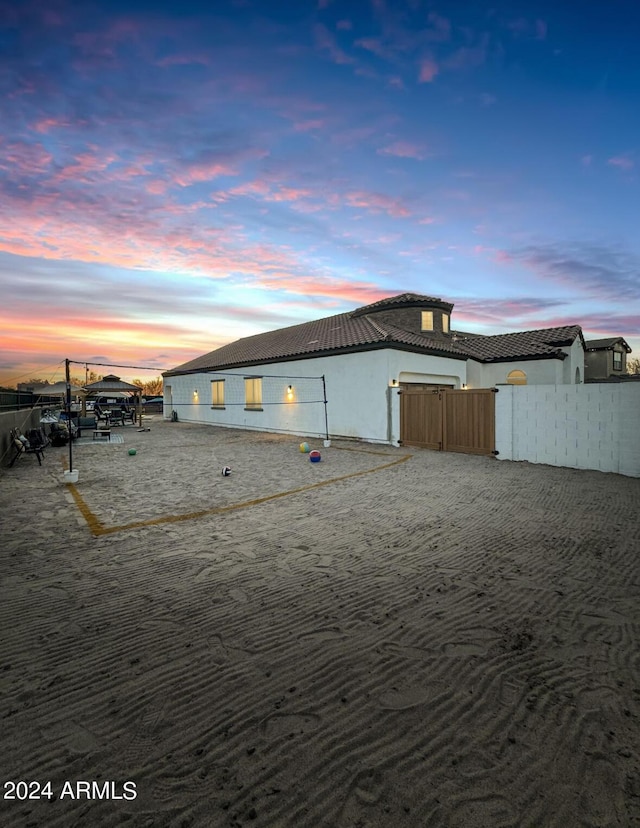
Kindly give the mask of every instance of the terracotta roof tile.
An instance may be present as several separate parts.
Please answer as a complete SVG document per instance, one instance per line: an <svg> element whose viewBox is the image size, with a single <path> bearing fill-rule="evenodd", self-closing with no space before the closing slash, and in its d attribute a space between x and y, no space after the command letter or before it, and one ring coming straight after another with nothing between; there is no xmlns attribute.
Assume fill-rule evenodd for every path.
<svg viewBox="0 0 640 828"><path fill-rule="evenodd" d="M400 294L356 310L240 339L172 369L166 375L235 368L341 352L394 346L418 352L488 362L538 358L565 358L560 346L569 345L582 333L578 325L489 336L460 335L449 338L431 338L402 328L380 318L377 311L389 309L397 310L405 305L440 303L442 307L452 307L441 300L417 294Z"/></svg>
<svg viewBox="0 0 640 828"><path fill-rule="evenodd" d="M571 345L577 337L581 336L581 328L577 325L486 336L475 336L458 339L457 346L470 356L483 362L502 361L521 359L529 359L537 357L564 358L564 353L560 347Z"/></svg>

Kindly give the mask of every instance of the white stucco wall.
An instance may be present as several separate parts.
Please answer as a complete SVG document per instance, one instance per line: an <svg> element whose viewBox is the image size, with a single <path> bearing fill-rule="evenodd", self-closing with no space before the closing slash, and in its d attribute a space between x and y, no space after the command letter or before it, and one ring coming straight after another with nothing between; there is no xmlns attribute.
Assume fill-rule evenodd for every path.
<svg viewBox="0 0 640 828"><path fill-rule="evenodd" d="M180 420L251 429L283 432L305 436L325 436L324 406L319 403L307 404L287 403L285 389L290 383L296 393L296 377L325 377L329 435L336 437L350 437L369 441L396 444L399 438L399 397L391 386L392 380L453 385L459 389L466 381L466 361L410 353L391 349L380 349L374 351L308 359L234 370L230 373L241 377L247 375L264 376L264 389L269 384L279 404L265 405L262 411L246 411L243 405L229 405L222 411L211 407L210 381L217 376L224 379L228 374L205 373L166 377L165 386L170 388L171 408L177 411ZM166 417L171 413L167 405Z"/></svg>
<svg viewBox="0 0 640 828"><path fill-rule="evenodd" d="M507 375L514 370L521 370L527 375L527 385L554 384L575 384L577 368L579 371L580 383L584 382L584 351L579 336L572 345L560 349L568 355L564 360L554 359L528 360L483 364L469 359L467 374L469 388L486 388L507 383Z"/></svg>
<svg viewBox="0 0 640 828"><path fill-rule="evenodd" d="M498 459L515 460L585 469L592 469L640 477L640 382L567 385L501 386L496 399L496 446Z"/></svg>
<svg viewBox="0 0 640 828"><path fill-rule="evenodd" d="M563 383L563 361L556 359L547 359L545 360L528 360L483 364L470 361L470 367L468 372L470 388L488 388L507 383L507 375L514 370L522 370L527 376L527 385L550 384L558 384Z"/></svg>

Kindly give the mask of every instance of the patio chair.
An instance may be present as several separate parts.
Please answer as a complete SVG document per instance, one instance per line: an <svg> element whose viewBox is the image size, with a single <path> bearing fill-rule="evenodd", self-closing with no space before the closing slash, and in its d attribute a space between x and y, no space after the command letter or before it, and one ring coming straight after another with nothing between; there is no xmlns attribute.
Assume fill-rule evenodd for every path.
<svg viewBox="0 0 640 828"><path fill-rule="evenodd" d="M26 437L20 433L19 429L16 428L11 430L11 437L14 445L15 453L8 467L13 467L17 459L24 454L35 454L41 467L44 455L44 447L40 445L32 445Z"/></svg>
<svg viewBox="0 0 640 828"><path fill-rule="evenodd" d="M99 424L101 420L104 420L105 425L108 425L109 417L109 411L103 411L100 406L96 403L94 406L93 413L97 419Z"/></svg>
<svg viewBox="0 0 640 828"><path fill-rule="evenodd" d="M33 428L28 431L26 435L31 447L39 447L43 449L47 447L50 443L50 442L42 427L38 428Z"/></svg>
<svg viewBox="0 0 640 828"><path fill-rule="evenodd" d="M136 415L135 409L131 408L130 406L122 405L121 409L123 420L123 424L129 422L135 425Z"/></svg>

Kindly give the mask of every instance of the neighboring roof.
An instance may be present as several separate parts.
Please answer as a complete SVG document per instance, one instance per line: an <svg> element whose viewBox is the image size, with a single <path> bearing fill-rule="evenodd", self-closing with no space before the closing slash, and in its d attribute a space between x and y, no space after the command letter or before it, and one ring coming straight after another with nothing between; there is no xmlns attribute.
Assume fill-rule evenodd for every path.
<svg viewBox="0 0 640 828"><path fill-rule="evenodd" d="M615 345L619 344L623 346L627 353L631 353L633 351L623 337L613 337L611 338L607 338L585 341L585 350L591 351L604 350L613 350Z"/></svg>
<svg viewBox="0 0 640 828"><path fill-rule="evenodd" d="M463 360L471 358L481 362L496 362L547 358L564 359L567 354L560 348L571 345L578 336L583 342L581 329L578 325L490 336L453 334L446 338L429 337L402 328L378 316L378 311L424 306L438 307L450 312L453 305L433 297L405 293L344 313L239 339L166 372L163 376L245 367L281 361L331 355L351 351L364 351L391 347L424 354L437 355Z"/></svg>

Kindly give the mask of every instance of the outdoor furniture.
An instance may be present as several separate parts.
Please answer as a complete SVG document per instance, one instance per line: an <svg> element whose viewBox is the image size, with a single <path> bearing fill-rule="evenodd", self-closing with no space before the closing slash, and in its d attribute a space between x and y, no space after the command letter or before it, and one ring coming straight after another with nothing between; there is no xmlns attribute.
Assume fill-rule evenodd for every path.
<svg viewBox="0 0 640 828"><path fill-rule="evenodd" d="M42 465L42 459L44 456L44 446L39 443L35 445L31 444L28 439L21 434L19 429L16 428L11 430L11 436L15 451L15 453L8 467L13 467L16 460L24 454L35 454L38 460L39 465Z"/></svg>
<svg viewBox="0 0 640 828"><path fill-rule="evenodd" d="M103 411L97 403L94 407L93 412L98 421L103 420L105 421L105 424L108 424L109 418L109 411Z"/></svg>
<svg viewBox="0 0 640 828"><path fill-rule="evenodd" d="M107 425L119 425L124 426L124 419L123 412L119 410L114 409L107 412L108 417L107 421Z"/></svg>
<svg viewBox="0 0 640 828"><path fill-rule="evenodd" d="M136 418L136 414L135 409L129 407L121 406L121 409L123 421L123 426L125 422L130 422L131 424L135 424Z"/></svg>
<svg viewBox="0 0 640 828"><path fill-rule="evenodd" d="M82 437L82 430L94 430L98 424L95 416L87 416L85 417L77 417L77 429L78 437Z"/></svg>
<svg viewBox="0 0 640 828"><path fill-rule="evenodd" d="M94 442L97 438L108 440L110 443L111 437L111 433L110 428L106 427L104 428L95 428L93 431L93 438Z"/></svg>

